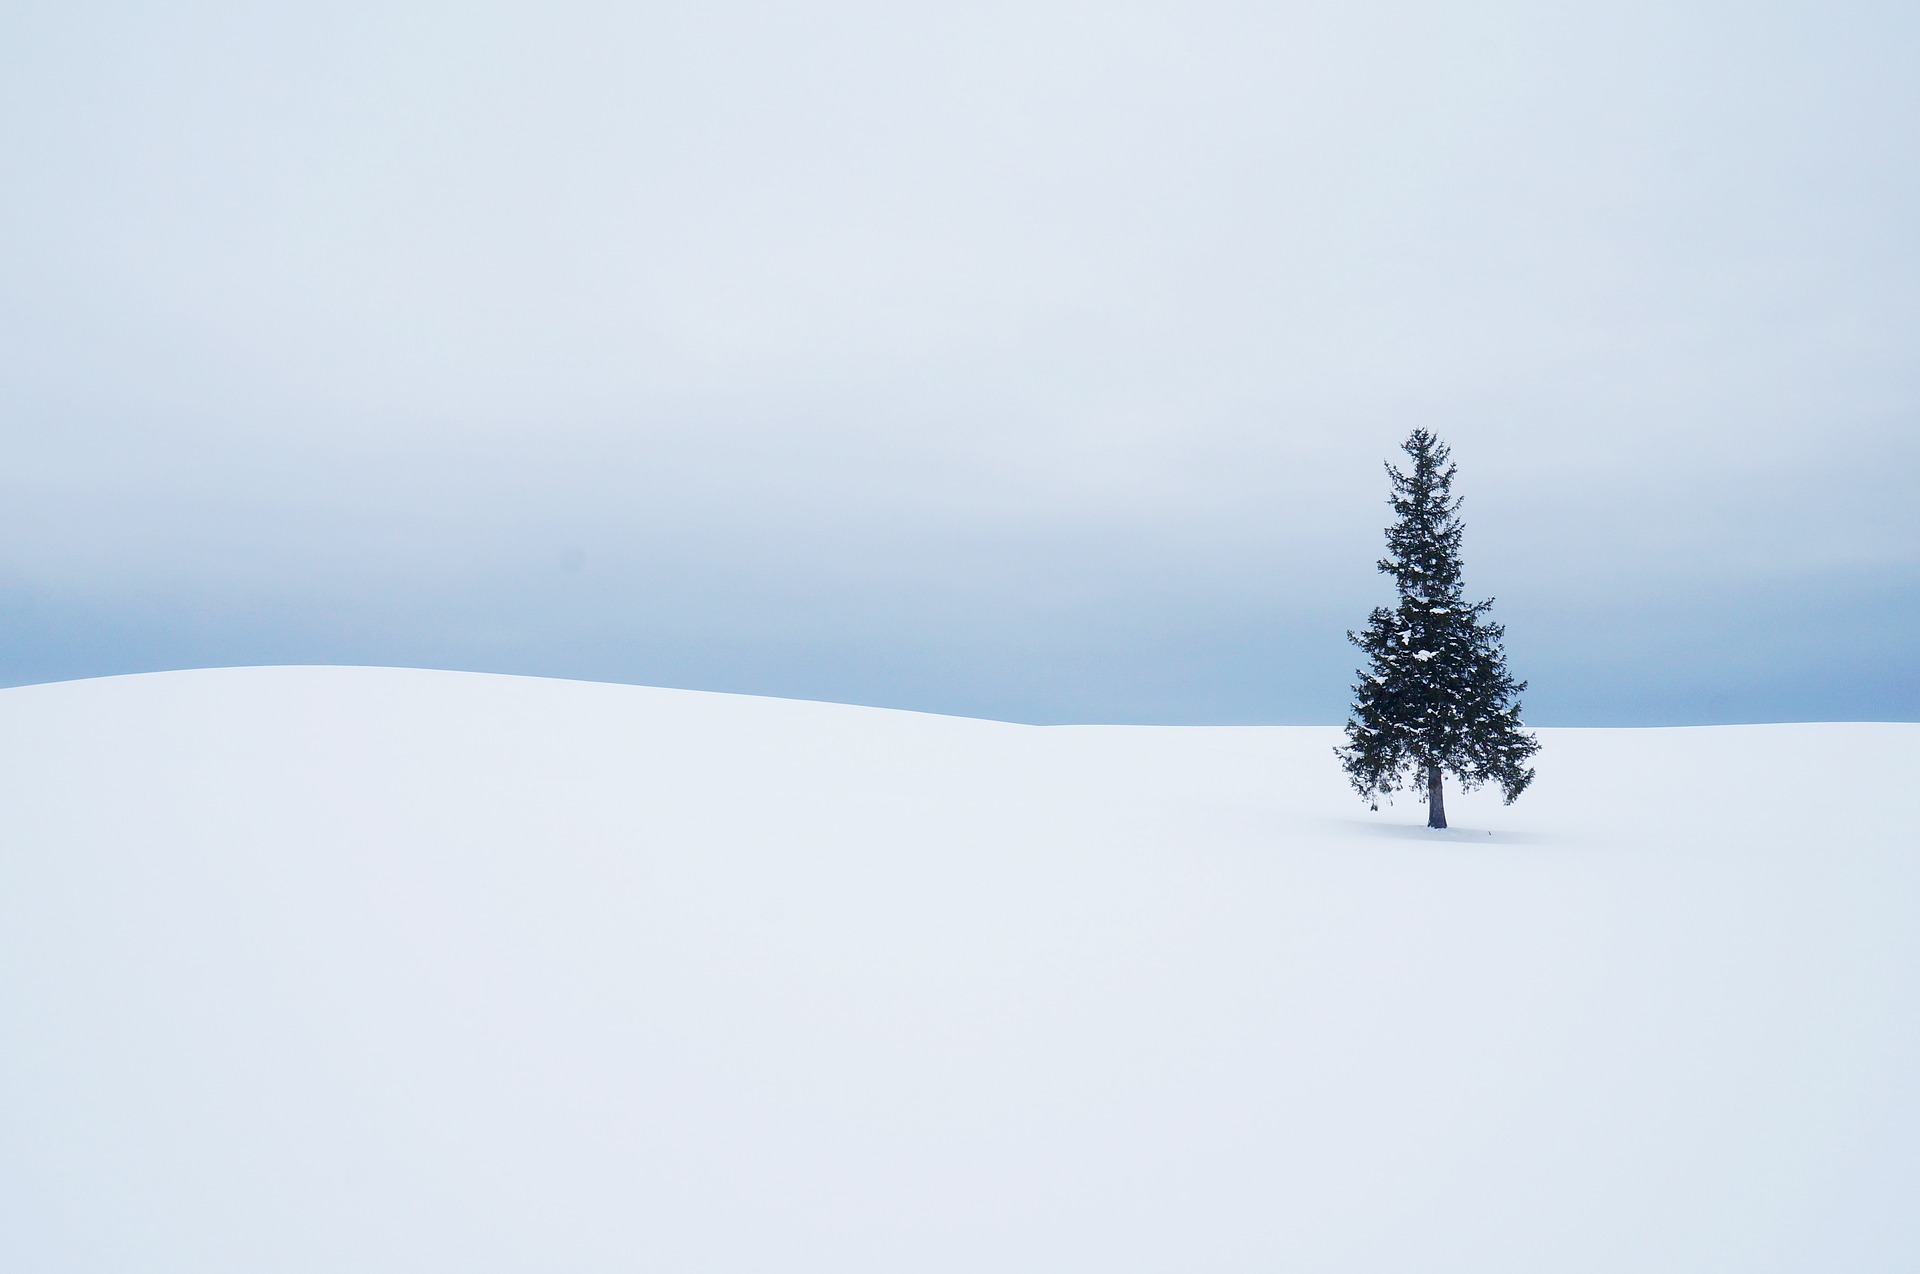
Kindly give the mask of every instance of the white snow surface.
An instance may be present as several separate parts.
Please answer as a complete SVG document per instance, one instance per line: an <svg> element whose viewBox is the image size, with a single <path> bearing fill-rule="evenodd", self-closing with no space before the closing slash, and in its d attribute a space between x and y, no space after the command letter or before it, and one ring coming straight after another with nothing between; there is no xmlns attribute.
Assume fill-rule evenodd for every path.
<svg viewBox="0 0 1920 1274"><path fill-rule="evenodd" d="M1451 832L1428 833L1413 802L1371 813L1343 784L1331 728L1032 727L815 703L572 682L381 668L199 670L0 691L0 1269L201 1274L547 1271L1883 1271L1920 1269L1920 848L1913 826L1920 725L1868 724L1543 731L1536 786L1516 806L1450 792Z"/></svg>

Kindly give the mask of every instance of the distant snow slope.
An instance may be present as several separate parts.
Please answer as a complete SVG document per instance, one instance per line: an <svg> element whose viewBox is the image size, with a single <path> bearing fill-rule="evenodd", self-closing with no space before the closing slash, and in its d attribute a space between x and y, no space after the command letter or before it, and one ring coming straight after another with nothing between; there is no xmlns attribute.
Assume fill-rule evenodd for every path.
<svg viewBox="0 0 1920 1274"><path fill-rule="evenodd" d="M1181 1271L1883 1271L1920 1269L1920 726L1864 724L1545 732L1536 788L1514 807L1450 796L1456 831L1427 834L1412 803L1371 813L1343 787L1329 729L1036 728L830 705L580 683L400 670L290 668L186 672L0 691L0 1268L25 1274L583 1271Z"/></svg>

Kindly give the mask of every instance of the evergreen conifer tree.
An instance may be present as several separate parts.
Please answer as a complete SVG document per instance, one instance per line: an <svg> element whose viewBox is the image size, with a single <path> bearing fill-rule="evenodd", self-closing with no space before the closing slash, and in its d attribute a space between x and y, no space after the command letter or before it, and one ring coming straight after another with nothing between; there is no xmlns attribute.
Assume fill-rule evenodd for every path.
<svg viewBox="0 0 1920 1274"><path fill-rule="evenodd" d="M1402 446L1412 463L1408 472L1386 465L1392 484L1391 505L1397 520L1386 532L1388 555L1376 565L1394 579L1400 597L1396 608L1375 607L1364 633L1347 637L1367 655L1368 667L1359 671L1352 713L1346 727L1347 746L1336 751L1355 789L1376 806L1383 795L1424 785L1429 828L1446 828L1442 774L1451 771L1469 792L1489 780L1497 783L1511 804L1534 778L1528 762L1539 743L1521 728L1518 694L1527 687L1506 672L1502 626L1485 620L1493 601L1466 604L1461 581L1459 499L1450 492L1456 470L1445 444L1425 429L1416 429Z"/></svg>

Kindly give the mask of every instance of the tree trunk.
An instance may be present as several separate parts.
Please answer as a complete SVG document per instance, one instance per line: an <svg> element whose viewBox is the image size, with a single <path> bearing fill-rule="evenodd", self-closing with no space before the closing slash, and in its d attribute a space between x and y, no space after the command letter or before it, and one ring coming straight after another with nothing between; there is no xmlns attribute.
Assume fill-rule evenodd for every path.
<svg viewBox="0 0 1920 1274"><path fill-rule="evenodd" d="M1427 766L1427 802L1429 814L1427 826L1431 829L1444 829L1448 826L1445 813L1441 769L1438 764L1429 762Z"/></svg>

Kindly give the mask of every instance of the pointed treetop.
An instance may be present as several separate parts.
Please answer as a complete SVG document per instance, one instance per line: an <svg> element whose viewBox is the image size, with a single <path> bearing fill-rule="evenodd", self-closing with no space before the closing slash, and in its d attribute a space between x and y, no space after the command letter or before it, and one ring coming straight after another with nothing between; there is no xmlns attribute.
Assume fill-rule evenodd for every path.
<svg viewBox="0 0 1920 1274"><path fill-rule="evenodd" d="M1377 563L1378 569L1394 577L1403 596L1419 595L1436 601L1456 595L1460 588L1460 545L1464 528L1457 517L1462 501L1451 494L1451 485L1458 468L1450 461L1450 449L1433 432L1417 427L1401 446L1413 463L1406 473L1388 462L1385 466L1392 486L1388 501L1398 520L1386 530L1388 556Z"/></svg>

